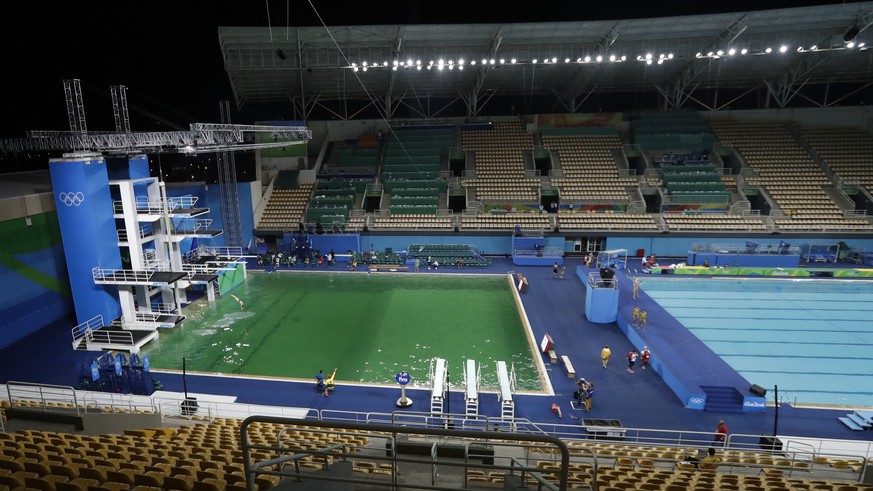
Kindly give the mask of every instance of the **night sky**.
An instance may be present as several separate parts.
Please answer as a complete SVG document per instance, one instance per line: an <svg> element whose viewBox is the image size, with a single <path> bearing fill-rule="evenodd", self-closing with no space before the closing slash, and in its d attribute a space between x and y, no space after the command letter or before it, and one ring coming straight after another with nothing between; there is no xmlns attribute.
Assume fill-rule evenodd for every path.
<svg viewBox="0 0 873 491"><path fill-rule="evenodd" d="M67 0L55 2L20 0L4 3L4 26L0 31L0 43L4 64L4 96L0 108L0 138L21 137L30 129L68 129L61 80L68 78L81 78L89 131L114 130L109 85L126 84L133 131L171 130L195 122L218 122L218 100L234 100L222 63L217 38L217 26L268 26L267 9L275 36L282 36L284 26L321 26L316 9L326 25L423 24L481 22L548 22L638 18L844 3L835 1L793 1L769 0L721 2L703 0L644 3L581 0L558 2L462 2L453 0L372 2L275 0L225 1L152 0L146 1ZM247 123L269 115L234 111L234 122ZM474 5L488 6L488 10L481 8L470 9Z"/></svg>

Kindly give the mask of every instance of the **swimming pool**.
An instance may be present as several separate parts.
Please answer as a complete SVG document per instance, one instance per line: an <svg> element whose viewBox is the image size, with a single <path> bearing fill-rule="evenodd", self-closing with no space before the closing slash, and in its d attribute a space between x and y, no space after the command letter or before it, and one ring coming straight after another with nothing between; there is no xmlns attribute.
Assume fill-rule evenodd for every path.
<svg viewBox="0 0 873 491"><path fill-rule="evenodd" d="M282 272L274 273L250 272L247 280L232 292L246 303L244 311L229 295L213 303L201 300L186 308L186 320L177 328L161 331L161 337L144 349L154 369L181 369L183 356L190 371L313 380L319 368L328 373L336 367L338 381L346 381L395 384L394 375L404 370L413 376L412 386L426 386L430 361L434 356L446 359L453 386L463 383L462 367L468 357L481 365L482 389L497 388L496 360L515 366L518 390L543 390L542 376L534 357L535 348L517 307L512 286L505 275L394 275L390 274Z"/></svg>
<svg viewBox="0 0 873 491"><path fill-rule="evenodd" d="M642 283L642 290L653 299L747 380L769 389L777 386L785 401L816 405L846 405L873 406L873 282L854 280L849 281L796 279L732 279L646 278Z"/></svg>

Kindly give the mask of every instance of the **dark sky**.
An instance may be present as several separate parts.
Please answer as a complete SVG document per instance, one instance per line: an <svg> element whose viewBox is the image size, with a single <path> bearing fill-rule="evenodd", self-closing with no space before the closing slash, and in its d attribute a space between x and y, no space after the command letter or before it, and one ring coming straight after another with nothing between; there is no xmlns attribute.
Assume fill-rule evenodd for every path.
<svg viewBox="0 0 873 491"><path fill-rule="evenodd" d="M278 0L196 1L61 0L56 2L17 0L4 4L4 26L0 31L0 49L4 66L4 95L0 108L0 138L24 136L25 131L35 129L68 129L61 80L68 78L81 78L89 130L114 130L108 86L119 84L127 85L133 131L170 130L172 124L187 128L189 122L218 122L218 100L233 99L219 51L216 27L237 25L268 26L267 9L275 35L281 36L284 26L320 26L316 10L326 25L540 22L638 18L780 8L845 3L840 1L741 0L721 2L711 0L633 3L604 0L582 0L555 2L498 2L444 0L367 2ZM234 122L249 123L259 115L235 112ZM470 6L487 5L487 10Z"/></svg>

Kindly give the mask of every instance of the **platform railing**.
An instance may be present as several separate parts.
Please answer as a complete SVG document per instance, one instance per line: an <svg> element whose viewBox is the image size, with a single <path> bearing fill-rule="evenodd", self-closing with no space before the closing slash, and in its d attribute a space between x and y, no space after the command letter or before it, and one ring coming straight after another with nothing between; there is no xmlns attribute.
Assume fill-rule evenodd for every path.
<svg viewBox="0 0 873 491"><path fill-rule="evenodd" d="M209 226L213 223L213 219L184 219L179 221L179 222L175 228L175 232L180 233L185 233L196 232L202 230L210 230Z"/></svg>
<svg viewBox="0 0 873 491"><path fill-rule="evenodd" d="M131 332L123 330L106 330L101 329L89 331L85 339L87 343L112 344L117 345L130 346L134 346L133 336Z"/></svg>
<svg viewBox="0 0 873 491"><path fill-rule="evenodd" d="M92 269L92 276L95 283L107 281L131 283L150 282L154 271L138 271L119 269L112 269L96 267Z"/></svg>
<svg viewBox="0 0 873 491"><path fill-rule="evenodd" d="M104 321L102 315L97 315L73 327L71 331L72 336L73 348L76 349L82 340L83 340L88 336L90 331L98 329L104 326Z"/></svg>

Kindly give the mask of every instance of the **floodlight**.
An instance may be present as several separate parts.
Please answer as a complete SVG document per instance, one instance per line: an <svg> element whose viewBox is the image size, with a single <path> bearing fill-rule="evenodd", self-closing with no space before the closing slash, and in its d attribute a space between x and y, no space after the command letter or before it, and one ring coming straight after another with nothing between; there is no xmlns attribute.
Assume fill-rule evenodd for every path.
<svg viewBox="0 0 873 491"><path fill-rule="evenodd" d="M736 49L732 48L728 50L728 55L731 56L735 55L736 51Z"/></svg>
<svg viewBox="0 0 873 491"><path fill-rule="evenodd" d="M602 55L598 55L596 58L596 61L599 63L603 61L603 57Z"/></svg>
<svg viewBox="0 0 873 491"><path fill-rule="evenodd" d="M532 58L532 63L535 64L539 61L535 58L533 60Z"/></svg>
<svg viewBox="0 0 873 491"><path fill-rule="evenodd" d="M743 56L744 55L748 53L748 49L744 48L743 49L742 48L740 52Z"/></svg>
<svg viewBox="0 0 873 491"><path fill-rule="evenodd" d="M586 56L584 59L585 64L586 63L589 63L591 61L591 57L590 56Z"/></svg>
<svg viewBox="0 0 873 491"><path fill-rule="evenodd" d="M848 44L854 40L856 36L860 33L860 28L856 25L854 25L848 29L843 36L843 41Z"/></svg>
<svg viewBox="0 0 873 491"><path fill-rule="evenodd" d="M513 64L516 64L517 63L517 59L515 58L513 58L509 61Z"/></svg>
<svg viewBox="0 0 873 491"><path fill-rule="evenodd" d="M788 47L784 45L782 45L779 50L781 54L782 53L785 53L787 51Z"/></svg>
<svg viewBox="0 0 873 491"><path fill-rule="evenodd" d="M853 48L855 47L855 43L853 42L849 42L846 44L847 48Z"/></svg>
<svg viewBox="0 0 873 491"><path fill-rule="evenodd" d="M616 60L616 56L614 55L610 55L609 60L611 62L615 62Z"/></svg>
<svg viewBox="0 0 873 491"><path fill-rule="evenodd" d="M645 57L647 60L651 60L653 56L651 53L647 53L645 56Z"/></svg>
<svg viewBox="0 0 873 491"><path fill-rule="evenodd" d="M765 53L769 54L770 53L772 52L772 48L768 47L765 49Z"/></svg>

